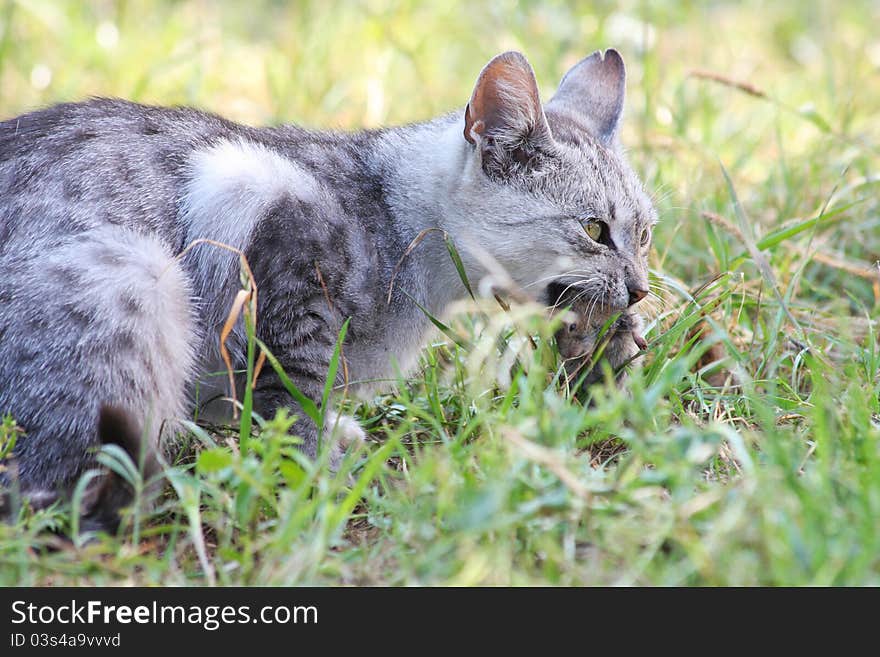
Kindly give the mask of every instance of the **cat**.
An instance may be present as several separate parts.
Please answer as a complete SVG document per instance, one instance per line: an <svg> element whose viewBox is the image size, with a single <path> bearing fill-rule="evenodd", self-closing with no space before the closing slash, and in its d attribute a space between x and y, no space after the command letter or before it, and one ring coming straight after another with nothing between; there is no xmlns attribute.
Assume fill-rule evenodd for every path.
<svg viewBox="0 0 880 657"><path fill-rule="evenodd" d="M69 493L101 443L121 443L133 456L139 432L153 449L188 414L196 387L202 399L220 364L218 335L241 285L238 255L200 240L211 240L241 250L249 263L258 287L257 332L303 394L320 404L328 367L342 323L351 319L344 350L346 376L351 383L387 378L412 367L432 328L421 306L437 316L467 292L436 228L455 240L470 279L479 280L500 266L521 287L552 305L562 290L577 290L598 317L629 309L648 292L647 255L656 214L643 186L624 158L618 137L625 92L625 65L617 50L587 56L567 72L549 102L542 104L532 66L518 51L499 54L481 70L466 108L418 125L352 133L316 132L289 125L254 129L190 108L161 108L107 98L61 104L0 122L0 413L11 413L23 431L1 478L39 506ZM254 390L255 409L266 418L283 406L299 416L293 428L310 457L317 453L320 435L337 451L365 436L354 419L328 411L321 429L301 411L270 367L264 368ZM82 513L94 526L114 530L121 497L99 480ZM236 368L244 364L246 337L240 321L229 340ZM408 257L403 254L419 235L425 236Z"/></svg>

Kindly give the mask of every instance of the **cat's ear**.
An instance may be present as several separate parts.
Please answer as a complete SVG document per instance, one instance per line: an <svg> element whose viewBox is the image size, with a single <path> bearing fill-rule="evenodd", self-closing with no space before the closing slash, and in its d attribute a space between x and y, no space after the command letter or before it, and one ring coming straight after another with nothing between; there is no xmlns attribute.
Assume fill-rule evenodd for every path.
<svg viewBox="0 0 880 657"><path fill-rule="evenodd" d="M489 155L495 160L512 158L521 164L528 162L534 153L551 140L550 132L542 106L533 69L522 53L511 51L496 56L484 68L478 78L471 98L465 111L464 134L465 140L479 147L484 156Z"/></svg>
<svg viewBox="0 0 880 657"><path fill-rule="evenodd" d="M558 90L547 105L548 109L559 108L582 117L586 120L593 134L604 144L610 146L616 142L620 120L624 104L626 75L623 59L615 49L607 49L604 55L598 50L581 61L569 70L561 80Z"/></svg>

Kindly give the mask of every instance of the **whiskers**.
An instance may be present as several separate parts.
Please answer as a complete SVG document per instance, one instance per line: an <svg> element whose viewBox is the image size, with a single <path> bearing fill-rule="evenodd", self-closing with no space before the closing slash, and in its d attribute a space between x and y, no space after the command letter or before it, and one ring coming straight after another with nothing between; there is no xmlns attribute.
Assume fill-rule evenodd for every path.
<svg viewBox="0 0 880 657"><path fill-rule="evenodd" d="M553 298L548 299L549 309L552 313L570 305L574 311L587 326L592 326L593 319L597 321L606 319L599 316L609 303L613 293L608 278L598 273L581 268L577 268L550 275L542 276L524 285L522 289L534 288L538 286L557 284L557 288L551 288ZM662 275L652 271L649 276L647 295L633 310L646 316L655 317L666 311L672 290L669 284Z"/></svg>
<svg viewBox="0 0 880 657"><path fill-rule="evenodd" d="M586 316L586 323L588 327L592 325L593 314L600 299L600 297L598 294L594 294L587 313Z"/></svg>
<svg viewBox="0 0 880 657"><path fill-rule="evenodd" d="M651 202L655 207L660 205L673 195L674 189L671 185L665 184L661 184L649 194Z"/></svg>
<svg viewBox="0 0 880 657"><path fill-rule="evenodd" d="M652 272L649 278L648 295L644 298L640 304L640 311L653 316L659 315L669 305L668 296L671 291L669 286L663 277Z"/></svg>
<svg viewBox="0 0 880 657"><path fill-rule="evenodd" d="M574 279L575 280L567 284L565 288L557 296L551 307L551 311L555 311L561 306L575 306L583 299L588 296L586 303L590 304L591 308L594 308L604 295L604 287L602 284L602 280L597 277L585 278ZM573 289L576 291L573 297L568 297L567 293Z"/></svg>
<svg viewBox="0 0 880 657"><path fill-rule="evenodd" d="M543 283L549 283L559 279L565 278L569 276L579 276L585 279L590 278L595 278L590 276L590 272L582 269L572 269L567 271L544 276L522 286L524 290Z"/></svg>
<svg viewBox="0 0 880 657"><path fill-rule="evenodd" d="M551 284L555 282L565 287L559 292L554 292L555 299L549 299L551 311L555 311L561 306L571 305L579 300L592 289L601 288L603 282L603 278L583 269L578 268L541 277L523 285L523 289L527 289L544 284ZM568 299L567 295L572 289L576 290L576 294Z"/></svg>

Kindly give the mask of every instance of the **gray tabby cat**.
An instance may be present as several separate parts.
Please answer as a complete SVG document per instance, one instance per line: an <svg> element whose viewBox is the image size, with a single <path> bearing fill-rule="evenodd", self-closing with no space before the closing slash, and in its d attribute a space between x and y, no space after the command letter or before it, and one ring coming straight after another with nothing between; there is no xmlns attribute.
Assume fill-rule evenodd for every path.
<svg viewBox="0 0 880 657"><path fill-rule="evenodd" d="M191 242L205 237L243 250L252 268L259 288L258 332L304 395L319 401L338 331L346 318L352 318L344 350L350 381L385 378L412 366L432 327L413 299L437 315L466 293L441 239L425 238L397 272L390 304L386 299L394 270L408 246L424 228L442 228L457 242L471 279L477 280L498 264L523 288L537 291L549 305L575 289L597 318L628 309L648 293L646 257L656 213L636 176L624 160L616 138L624 99L625 67L618 52L610 50L587 57L566 74L553 98L542 106L532 68L521 54L512 51L493 58L481 73L466 109L423 124L351 134L313 132L290 126L251 128L191 109L150 107L106 98L55 106L0 123L0 413L11 413L24 430L3 475L6 487L16 487L37 506L69 493L101 442L118 443L135 453L141 434L155 445L176 419L190 415L193 388L207 372L221 370L217 336L240 284L238 256L203 243L177 258ZM104 480L87 496L86 525L113 529L120 500ZM256 410L269 418L282 406L298 409L277 377L266 367L255 389ZM327 426L343 445L364 436L356 421L327 412ZM318 427L302 416L294 427L309 455L317 453ZM240 325L232 341L237 367L244 363L244 334ZM623 332L614 338L631 354L632 334Z"/></svg>

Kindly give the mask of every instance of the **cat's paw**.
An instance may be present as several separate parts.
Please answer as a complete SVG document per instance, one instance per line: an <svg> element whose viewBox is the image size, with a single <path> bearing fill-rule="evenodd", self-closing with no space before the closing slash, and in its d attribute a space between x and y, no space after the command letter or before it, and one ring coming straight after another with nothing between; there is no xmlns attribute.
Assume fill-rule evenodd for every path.
<svg viewBox="0 0 880 657"><path fill-rule="evenodd" d="M355 419L350 416L341 415L331 411L327 415L325 422L325 438L329 447L329 465L331 472L336 473L339 469L345 455L350 447L362 444L366 438L366 434Z"/></svg>
<svg viewBox="0 0 880 657"><path fill-rule="evenodd" d="M364 442L366 438L366 434L355 418L330 411L327 414L325 422L325 433L334 444L339 444L343 449Z"/></svg>

